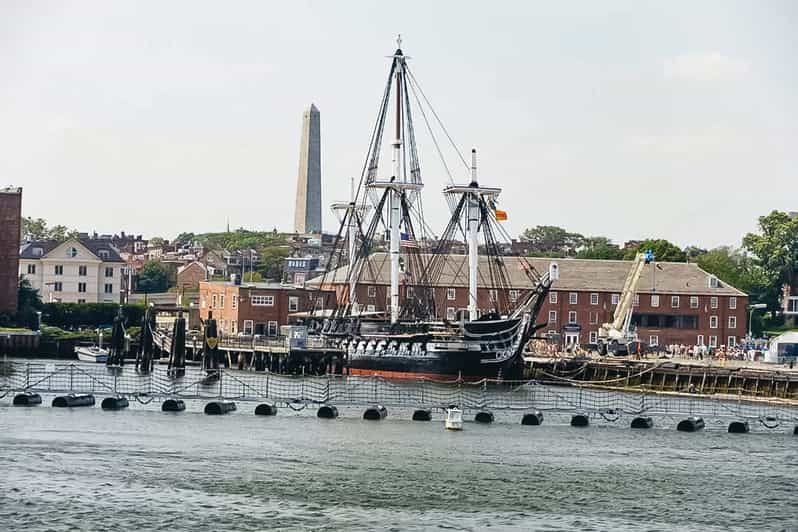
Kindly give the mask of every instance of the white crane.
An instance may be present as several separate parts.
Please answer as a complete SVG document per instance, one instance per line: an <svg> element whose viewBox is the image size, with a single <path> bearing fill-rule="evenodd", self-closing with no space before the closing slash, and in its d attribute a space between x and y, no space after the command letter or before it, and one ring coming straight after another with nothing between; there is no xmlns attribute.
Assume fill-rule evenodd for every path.
<svg viewBox="0 0 798 532"><path fill-rule="evenodd" d="M613 321L602 325L599 330L597 343L599 354L604 355L609 351L618 354L624 354L629 351L627 345L638 340L636 332L631 329L631 320L637 288L644 266L654 259L653 254L648 251L636 254L626 280L613 316Z"/></svg>

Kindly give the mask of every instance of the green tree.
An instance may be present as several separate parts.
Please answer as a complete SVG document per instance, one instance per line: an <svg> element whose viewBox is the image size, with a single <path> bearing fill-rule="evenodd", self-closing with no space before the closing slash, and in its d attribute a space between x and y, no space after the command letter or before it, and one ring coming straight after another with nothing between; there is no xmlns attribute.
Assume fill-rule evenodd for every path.
<svg viewBox="0 0 798 532"><path fill-rule="evenodd" d="M23 277L21 277L18 289L17 314L14 320L17 325L30 328L35 330L39 325L36 313L44 307L40 297L39 291L33 288L29 280Z"/></svg>
<svg viewBox="0 0 798 532"><path fill-rule="evenodd" d="M261 274L262 278L276 280L281 280L285 262L285 258L289 256L291 252L291 248L282 246L269 247L261 249L261 258L260 263L257 268L257 272Z"/></svg>
<svg viewBox="0 0 798 532"><path fill-rule="evenodd" d="M798 217L792 217L786 213L774 210L769 214L758 219L759 233L748 233L743 239L743 246L756 256L756 262L761 268L767 283L767 287L763 302L767 303L771 310L778 310L781 287L791 281L798 270Z"/></svg>
<svg viewBox="0 0 798 532"><path fill-rule="evenodd" d="M242 282L259 282L263 280L262 274L256 271L254 272L245 272L242 277Z"/></svg>
<svg viewBox="0 0 798 532"><path fill-rule="evenodd" d="M751 295L754 301L768 283L760 267L756 265L753 259L744 254L741 250L728 246L722 246L713 249L698 257L696 262L702 269L714 275L722 281Z"/></svg>
<svg viewBox="0 0 798 532"><path fill-rule="evenodd" d="M652 251L656 261L669 262L686 262L687 258L687 254L680 248L674 244L664 239L646 239L636 247L625 250L624 259L628 260L632 260L636 254L648 250Z"/></svg>
<svg viewBox="0 0 798 532"><path fill-rule="evenodd" d="M689 261L693 262L697 261L699 257L709 252L705 249L701 248L697 246L688 246L683 249Z"/></svg>
<svg viewBox="0 0 798 532"><path fill-rule="evenodd" d="M196 237L194 233L188 232L183 232L178 235L175 239L176 243L184 244L188 244L194 241Z"/></svg>
<svg viewBox="0 0 798 532"><path fill-rule="evenodd" d="M168 273L164 266L158 262L154 261L147 261L140 270L137 277L137 291L146 293L163 292L167 290L169 285L168 278Z"/></svg>
<svg viewBox="0 0 798 532"><path fill-rule="evenodd" d="M541 256L574 256L579 248L583 245L584 238L581 234L575 233L570 233L563 228L556 226L548 226L540 225L535 227L526 229L520 236L521 241L530 243L530 254Z"/></svg>
<svg viewBox="0 0 798 532"><path fill-rule="evenodd" d="M29 217L23 217L21 221L22 229L22 239L26 241L41 240L48 238L47 222L41 218L35 218Z"/></svg>
<svg viewBox="0 0 798 532"><path fill-rule="evenodd" d="M165 242L165 241L162 237L154 236L156 237L151 237L148 242L150 246L154 247L158 247L162 246Z"/></svg>
<svg viewBox="0 0 798 532"><path fill-rule="evenodd" d="M588 259L620 260L624 258L624 252L607 237L597 236L592 237L587 237L583 239L583 246L576 255L577 258Z"/></svg>

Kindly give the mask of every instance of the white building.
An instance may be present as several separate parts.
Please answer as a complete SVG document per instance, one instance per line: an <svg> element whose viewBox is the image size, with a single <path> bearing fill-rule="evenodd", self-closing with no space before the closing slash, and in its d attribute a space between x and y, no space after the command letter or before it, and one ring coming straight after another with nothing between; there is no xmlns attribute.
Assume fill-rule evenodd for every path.
<svg viewBox="0 0 798 532"><path fill-rule="evenodd" d="M115 248L106 240L84 238L68 240L60 244L54 241L36 241L23 244L20 249L20 275L25 277L39 293L44 302L86 303L100 303L104 302L119 303L124 281L123 276L124 262Z"/></svg>

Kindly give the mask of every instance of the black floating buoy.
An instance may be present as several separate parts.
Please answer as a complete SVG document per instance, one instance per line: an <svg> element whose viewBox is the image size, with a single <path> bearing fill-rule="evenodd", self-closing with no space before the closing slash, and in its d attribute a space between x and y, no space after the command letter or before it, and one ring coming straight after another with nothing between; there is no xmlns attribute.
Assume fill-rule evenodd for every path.
<svg viewBox="0 0 798 532"><path fill-rule="evenodd" d="M267 403L257 405L255 411L255 415L272 416L277 414L277 408L274 406Z"/></svg>
<svg viewBox="0 0 798 532"><path fill-rule="evenodd" d="M798 436L798 425L796 425L793 432L793 435Z"/></svg>
<svg viewBox="0 0 798 532"><path fill-rule="evenodd" d="M215 401L207 404L204 409L204 413L210 415L222 415L236 410L236 404L231 401Z"/></svg>
<svg viewBox="0 0 798 532"><path fill-rule="evenodd" d="M732 421L728 427L728 433L742 434L750 432L750 427L748 421Z"/></svg>
<svg viewBox="0 0 798 532"><path fill-rule="evenodd" d="M677 426L677 431L690 432L694 432L703 429L705 424L703 419L700 417L692 416L679 422Z"/></svg>
<svg viewBox="0 0 798 532"><path fill-rule="evenodd" d="M412 420L415 421L431 421L431 410L423 409L413 411Z"/></svg>
<svg viewBox="0 0 798 532"><path fill-rule="evenodd" d="M41 396L39 394L31 392L24 392L16 395L13 399L13 406L33 406L41 404L42 402Z"/></svg>
<svg viewBox="0 0 798 532"><path fill-rule="evenodd" d="M384 419L387 415L387 410L384 406L380 405L375 405L366 409L363 415L363 420L380 420Z"/></svg>
<svg viewBox="0 0 798 532"><path fill-rule="evenodd" d="M537 426L542 424L544 418L542 412L536 410L536 411L529 413L524 414L521 421L521 425Z"/></svg>
<svg viewBox="0 0 798 532"><path fill-rule="evenodd" d="M95 404L95 397L91 394L70 394L68 395L55 397L52 402L52 407L69 407L92 406Z"/></svg>
<svg viewBox="0 0 798 532"><path fill-rule="evenodd" d="M338 411L336 407L332 405L322 405L317 412L317 417L325 419L333 419L338 417Z"/></svg>
<svg viewBox="0 0 798 532"><path fill-rule="evenodd" d="M122 396L117 396L115 397L108 397L102 400L101 405L102 410L118 410L129 407L129 403L128 399Z"/></svg>
<svg viewBox="0 0 798 532"><path fill-rule="evenodd" d="M636 429L648 429L653 427L654 423L652 417L635 417L631 423L631 428Z"/></svg>
<svg viewBox="0 0 798 532"><path fill-rule="evenodd" d="M587 414L579 413L573 415L571 419L570 425L573 427L589 427L589 417Z"/></svg>
<svg viewBox="0 0 798 532"><path fill-rule="evenodd" d="M488 411L479 411L475 416L474 421L478 423L491 424L494 420L494 416L492 412Z"/></svg>
<svg viewBox="0 0 798 532"><path fill-rule="evenodd" d="M167 412L179 412L185 410L185 402L181 399L166 399L162 404L162 411Z"/></svg>

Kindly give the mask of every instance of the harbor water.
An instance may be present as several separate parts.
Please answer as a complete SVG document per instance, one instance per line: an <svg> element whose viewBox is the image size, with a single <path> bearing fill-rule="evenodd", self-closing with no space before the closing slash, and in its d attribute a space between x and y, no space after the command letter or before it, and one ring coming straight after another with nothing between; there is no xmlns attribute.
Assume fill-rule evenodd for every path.
<svg viewBox="0 0 798 532"><path fill-rule="evenodd" d="M0 489L0 530L50 531L73 530L165 530L198 532L224 530L628 530L640 531L705 530L798 530L798 506L793 499L798 478L798 439L788 430L741 435L727 434L724 426L711 426L699 433L680 433L660 422L654 430L630 430L628 426L571 428L566 417L548 416L542 426L521 426L518 413L499 415L491 426L468 422L462 432L444 431L441 413L431 422L411 422L409 411L392 410L384 421L362 421L362 409L344 408L337 420L319 420L312 408L297 412L284 408L274 417L253 416L251 403L240 404L238 411L226 416L205 416L200 401L189 401L186 413L161 413L157 402L112 413L93 408L12 407L8 396L0 401L0 461L3 473Z"/></svg>

